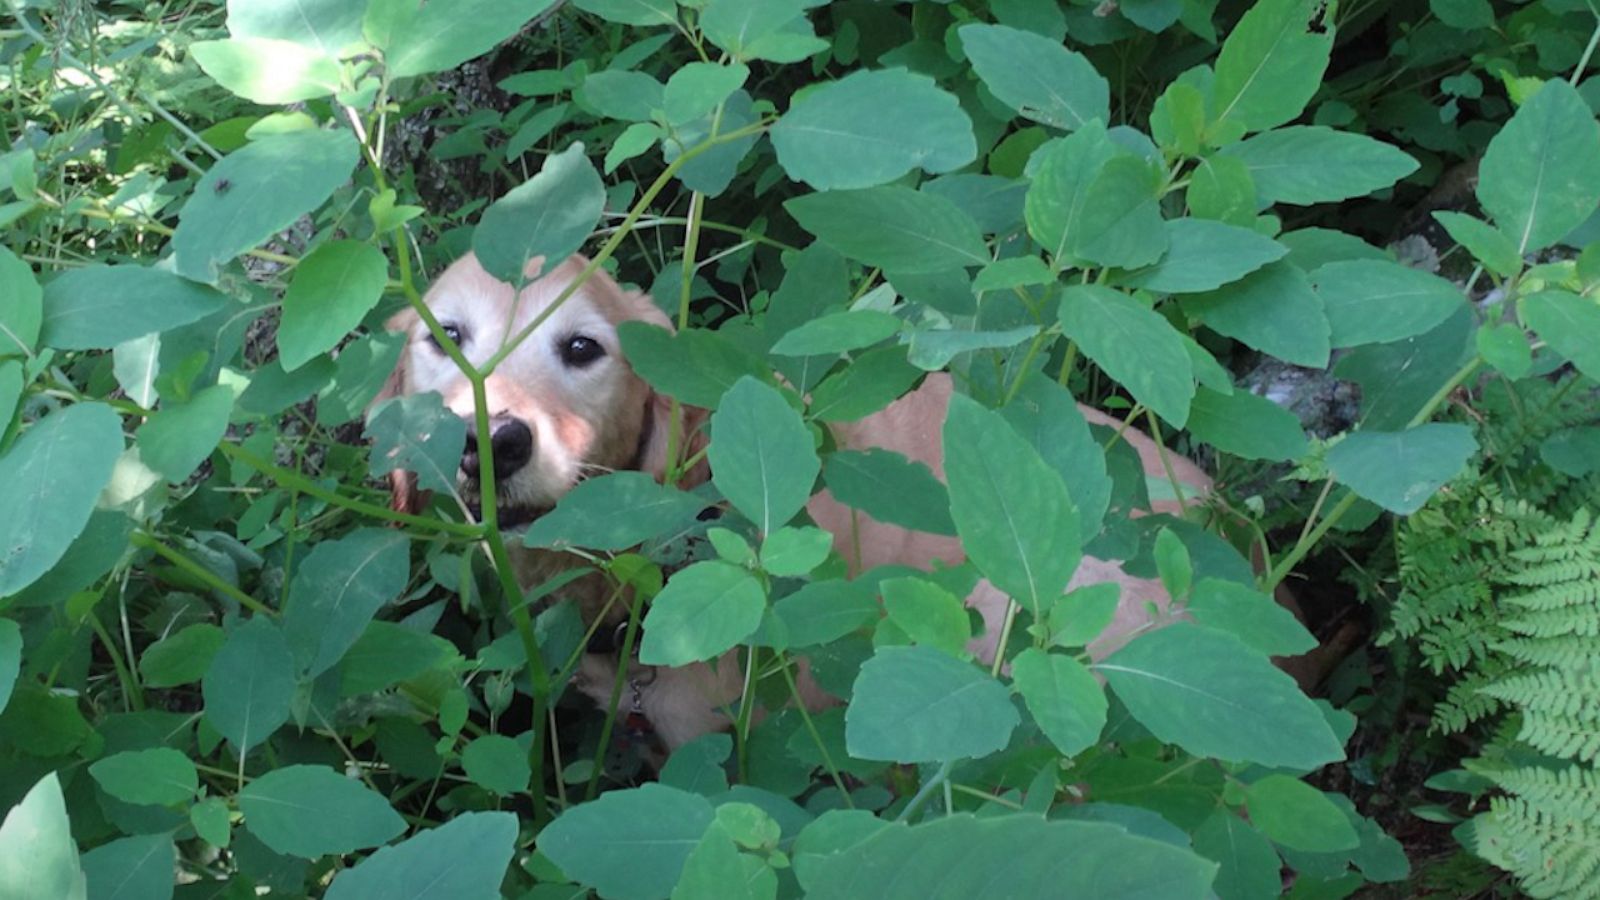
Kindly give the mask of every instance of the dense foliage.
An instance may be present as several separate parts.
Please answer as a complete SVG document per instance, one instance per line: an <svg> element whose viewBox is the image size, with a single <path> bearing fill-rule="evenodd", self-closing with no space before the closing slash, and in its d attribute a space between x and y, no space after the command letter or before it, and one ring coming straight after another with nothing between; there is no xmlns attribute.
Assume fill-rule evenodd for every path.
<svg viewBox="0 0 1600 900"><path fill-rule="evenodd" d="M189 4L11 1L0 31L5 121L0 162L0 809L0 897L573 897L874 896L1325 897L1430 886L1570 897L1600 883L1596 737L1600 326L1600 86L1587 80L1600 30L1591 2L1208 0L869 2L865 0L238 0ZM433 393L374 403L403 347L381 324L469 248L500 279L577 251L652 295L678 329L622 328L629 362L675 405L709 409L711 482L694 487L623 472L593 476L524 532L473 520L455 484L467 429L488 444L488 418L462 424ZM601 710L565 689L596 627L561 597L576 573L604 576L645 665L682 665L738 650L748 677L730 729L682 746L656 771L617 702ZM955 375L944 486L900 455L839 450L826 429L878 410L938 370ZM933 572L880 568L854 576L802 509L821 488L873 518L963 540L970 562ZM1319 643L1272 595L1287 581L1322 619L1377 620L1383 629L1313 701L1273 662ZM1073 400L1092 403L1214 469L1220 488L1185 519L1132 513L1185 494L1176 477L1147 479L1118 430L1089 425ZM1113 653L1091 652L1118 599L1102 585L1065 590L1085 553L1164 583L1176 606ZM1361 388L1351 415L1303 419L1259 373L1330 369L1325 381ZM959 600L981 576L1012 597L992 663L970 658L976 623ZM509 560L517 544L570 551L573 572L519 586ZM395 512L380 478L400 468L434 493L427 509ZM478 389L512 346L474 363L429 315L430 332ZM1416 817L1457 827L1461 848L1396 841ZM793 702L800 662L842 705L813 714ZM1433 736L1410 746L1400 722L1421 713Z"/></svg>

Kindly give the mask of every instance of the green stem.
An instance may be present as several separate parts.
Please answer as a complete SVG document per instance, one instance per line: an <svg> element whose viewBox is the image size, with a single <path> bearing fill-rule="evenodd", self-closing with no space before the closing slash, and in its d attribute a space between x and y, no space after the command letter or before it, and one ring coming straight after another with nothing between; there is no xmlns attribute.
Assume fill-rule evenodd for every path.
<svg viewBox="0 0 1600 900"><path fill-rule="evenodd" d="M932 777L924 783L906 806L896 818L897 822L907 821L910 817L926 800L936 790L947 780L954 765L954 760L944 762Z"/></svg>
<svg viewBox="0 0 1600 900"><path fill-rule="evenodd" d="M807 709L791 671L791 661L785 654L780 654L779 663L795 706L809 735L818 749L825 768L848 808L854 809L853 801L825 744Z"/></svg>
<svg viewBox="0 0 1600 900"><path fill-rule="evenodd" d="M745 680L735 725L735 733L737 748L737 762L738 778L740 783L747 783L748 759L748 739L755 698L754 683L759 662L760 648L751 644L747 650Z"/></svg>
<svg viewBox="0 0 1600 900"><path fill-rule="evenodd" d="M142 711L144 707L142 693L136 678L126 664L121 653L112 637L99 620L97 616L91 608L86 618L91 627L101 642L111 662L122 689L125 710Z"/></svg>
<svg viewBox="0 0 1600 900"><path fill-rule="evenodd" d="M131 545L149 550L162 557L179 569L199 580L214 590L234 600L243 606L261 615L276 616L276 611L257 600L175 549L168 546L147 532L136 530L130 538Z"/></svg>
<svg viewBox="0 0 1600 900"><path fill-rule="evenodd" d="M608 706L585 795L587 800L593 800L597 794L600 777L603 771L603 760L610 743L623 689L628 679L628 668L632 661L634 645L638 634L641 615L642 600L636 593L630 605L630 611L622 648L617 661L617 669Z"/></svg>

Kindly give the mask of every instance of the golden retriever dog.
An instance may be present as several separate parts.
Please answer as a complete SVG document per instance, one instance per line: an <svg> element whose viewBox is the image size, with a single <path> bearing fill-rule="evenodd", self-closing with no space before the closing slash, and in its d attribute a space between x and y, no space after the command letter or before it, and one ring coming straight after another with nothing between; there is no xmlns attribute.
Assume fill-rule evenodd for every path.
<svg viewBox="0 0 1600 900"><path fill-rule="evenodd" d="M672 324L645 294L625 291L603 271L597 271L485 380L493 444L487 451L469 439L462 463L461 491L474 504L480 465L495 465L499 523L507 529L523 525L549 510L587 474L634 468L662 477L667 461L670 400L654 392L624 360L616 328L624 321L639 320L670 329ZM570 258L517 291L489 275L470 254L450 266L428 291L424 302L469 360L480 364L547 309L584 266L582 258ZM644 716L668 750L729 723L725 711L738 701L744 681L734 650L718 663L649 671L630 661L628 708ZM885 448L924 464L943 479L941 434L953 385L948 375L934 372L914 390L872 416L832 427L840 448ZM830 531L853 573L888 563L928 569L936 562L956 564L965 559L959 540L884 524L846 508L822 491L806 507L818 525ZM475 413L471 384L435 342L415 311L405 310L388 324L410 338L390 387L396 393L438 392L448 408L470 421ZM1115 580L1121 587L1121 603L1113 623L1089 650L1098 658L1153 624L1149 606L1165 611L1170 599L1158 581L1128 577L1116 563L1085 557L1071 586ZM1007 599L984 580L966 601L983 617L987 629L971 648L981 659L992 659ZM580 690L603 704L609 701L619 660L609 653L589 653L573 680ZM518 580L527 587L573 564L566 554L521 548L513 541ZM1198 501L1212 486L1207 476L1188 459L1167 455L1190 500ZM1148 475L1166 477L1160 449L1147 435L1129 427L1122 435L1139 454ZM588 625L602 611L604 585L573 583ZM809 706L831 702L802 670L802 693ZM1092 423L1121 424L1094 410L1079 406ZM1177 511L1175 503L1156 503L1157 511ZM690 421L703 421L703 411L692 411ZM688 479L705 481L703 468ZM624 617L619 604L608 618Z"/></svg>

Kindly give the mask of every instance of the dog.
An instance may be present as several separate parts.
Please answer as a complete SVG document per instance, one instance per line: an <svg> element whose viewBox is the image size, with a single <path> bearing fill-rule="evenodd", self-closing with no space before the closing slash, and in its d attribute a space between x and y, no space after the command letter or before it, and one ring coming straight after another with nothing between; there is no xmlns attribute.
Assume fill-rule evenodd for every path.
<svg viewBox="0 0 1600 900"><path fill-rule="evenodd" d="M704 446L693 425L704 420L704 411L688 411L686 433L669 442L672 401L651 389L626 363L616 329L625 321L641 321L670 330L673 324L646 294L624 290L604 270L598 270L499 364L484 384L492 439L487 451L469 438L462 462L461 492L470 506L476 504L479 466L495 466L498 522L505 529L524 526L552 507L587 474L629 469L664 477L669 446ZM480 364L550 307L587 264L581 257L572 257L543 273L538 258L530 263L531 280L520 291L490 276L470 253L455 262L433 284L423 301L470 362ZM716 665L700 664L643 673L631 660L629 706L644 717L668 751L730 723L724 711L737 703L745 682L733 650ZM857 421L832 426L840 449L888 449L925 465L943 480L942 429L954 384L946 373L931 373L914 389L878 412ZM929 570L935 563L959 564L966 558L958 539L890 526L844 506L823 490L806 506L814 522L834 535L836 548L855 573L888 563ZM471 385L411 308L393 317L387 326L410 337L385 393L410 394L437 391L449 409L472 423L476 412ZM1120 586L1121 600L1114 621L1089 649L1097 659L1163 618L1171 599L1159 581L1128 576L1116 563L1085 556L1070 587L1112 580ZM1130 427L1121 432L1150 476L1165 478L1170 464L1189 503L1201 503L1213 484L1190 460L1163 452L1148 435ZM985 631L969 648L981 659L992 659L1008 599L985 580L966 600L984 619ZM612 653L586 653L573 682L577 688L602 704L609 703L619 661ZM512 546L519 584L536 585L572 564L566 554ZM586 625L605 609L605 587L595 580L574 582ZM833 702L802 669L799 681L805 705L818 708ZM1115 419L1080 404L1080 411L1092 423L1121 426ZM703 462L685 476L689 483L705 481L709 475ZM1153 512L1182 512L1176 502L1157 501Z"/></svg>

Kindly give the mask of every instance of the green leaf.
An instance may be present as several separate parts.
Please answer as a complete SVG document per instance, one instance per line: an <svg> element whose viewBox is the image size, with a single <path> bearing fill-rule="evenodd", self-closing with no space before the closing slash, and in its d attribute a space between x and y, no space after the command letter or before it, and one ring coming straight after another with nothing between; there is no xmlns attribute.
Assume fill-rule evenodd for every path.
<svg viewBox="0 0 1600 900"><path fill-rule="evenodd" d="M958 658L965 658L966 643L971 639L971 625L966 608L961 600L937 585L920 578L904 577L884 580L879 586L888 618L916 644L934 648Z"/></svg>
<svg viewBox="0 0 1600 900"><path fill-rule="evenodd" d="M359 146L350 131L308 129L266 135L253 141L213 165L199 181L182 211L172 243L176 273L196 281L214 283L218 276L218 266L259 245L328 199L349 177L359 158Z"/></svg>
<svg viewBox="0 0 1600 900"><path fill-rule="evenodd" d="M289 593L290 602L282 618L282 633L293 654L298 671L309 679L333 667L357 640L378 610L399 597L409 579L409 540L406 534L391 529L363 528L338 539L318 542L295 570Z"/></svg>
<svg viewBox="0 0 1600 900"><path fill-rule="evenodd" d="M1072 262L1071 252L1084 232L1089 186L1104 167L1119 151L1107 136L1104 124L1096 121L1063 139L1041 148L1033 157L1037 165L1025 198L1025 217L1029 233L1055 261L1058 269Z"/></svg>
<svg viewBox="0 0 1600 900"><path fill-rule="evenodd" d="M524 270L535 257L544 257L543 270L547 272L580 248L598 222L605 203L604 184L584 153L583 143L573 143L567 150L547 156L539 173L486 208L473 235L473 249L486 271L500 280L514 284L522 283Z"/></svg>
<svg viewBox="0 0 1600 900"><path fill-rule="evenodd" d="M1086 539L1099 533L1112 493L1112 482L1106 472L1106 455L1069 391L1049 378L1036 374L1027 378L1008 404L1000 410L1001 414L1061 477L1079 514L1080 532Z"/></svg>
<svg viewBox="0 0 1600 900"><path fill-rule="evenodd" d="M715 410L728 391L742 378L748 376L763 380L770 379L770 371L763 361L719 333L702 329L687 329L675 334L653 324L631 321L620 324L618 331L624 353L631 367L655 389L692 406Z"/></svg>
<svg viewBox="0 0 1600 900"><path fill-rule="evenodd" d="M1320 85L1328 63L1334 36L1332 10L1318 0L1261 0L1246 13L1228 35L1217 58L1210 108L1213 123L1228 123L1246 132L1263 131L1283 124L1299 116ZM1315 30L1309 29L1316 18Z"/></svg>
<svg viewBox="0 0 1600 900"><path fill-rule="evenodd" d="M363 41L362 24L364 5L346 3L341 0L294 0L290 2L267 0L267 2L233 2L228 5L227 28L234 37L261 37L293 41L335 57L359 45Z"/></svg>
<svg viewBox="0 0 1600 900"><path fill-rule="evenodd" d="M1539 447L1540 457L1548 465L1569 477L1580 478L1600 469L1600 427L1587 426L1561 429L1542 442ZM0 708L3 708L4 689L0 689Z"/></svg>
<svg viewBox="0 0 1600 900"><path fill-rule="evenodd" d="M317 425L332 428L360 417L388 382L407 346L407 336L404 332L383 332L367 334L345 345L335 361L334 377L331 383L319 392L316 416Z"/></svg>
<svg viewBox="0 0 1600 900"><path fill-rule="evenodd" d="M1188 595L1193 579L1193 564L1188 551L1181 538L1169 528L1163 526L1157 533L1153 551L1154 559L1160 581L1172 599L1182 600Z"/></svg>
<svg viewBox="0 0 1600 900"><path fill-rule="evenodd" d="M352 868L339 872L325 896L326 900L427 900L434 897L469 898L496 898L518 841L516 815L508 812L469 812L460 814L440 826L422 831L396 845L383 847Z"/></svg>
<svg viewBox="0 0 1600 900"><path fill-rule="evenodd" d="M1369 137L1320 126L1292 126L1261 134L1223 149L1222 154L1243 161L1252 177L1260 204L1283 203L1305 205L1360 197L1388 187L1417 170L1418 162L1403 151Z"/></svg>
<svg viewBox="0 0 1600 900"><path fill-rule="evenodd" d="M771 130L770 136L780 164L789 176L818 190L867 188L893 181L916 168L935 175L960 168L975 160L977 149L970 120L954 96L938 88L932 78L900 69L878 71L859 70L838 81L825 84L802 95Z"/></svg>
<svg viewBox="0 0 1600 900"><path fill-rule="evenodd" d="M1286 254L1287 248L1254 231L1204 219L1183 218L1164 223L1169 242L1166 254L1154 265L1129 274L1121 280L1126 285L1161 293L1197 293L1211 290L1237 280Z"/></svg>
<svg viewBox="0 0 1600 900"><path fill-rule="evenodd" d="M1308 652L1317 646L1317 641L1291 613L1272 598L1236 582L1215 578L1205 578L1197 584L1185 607L1194 620L1203 626L1230 633L1254 650L1270 656L1293 656Z"/></svg>
<svg viewBox="0 0 1600 900"><path fill-rule="evenodd" d="M1108 704L1100 684L1081 663L1071 657L1030 648L1012 659L1012 675L1015 685L1041 729L1062 754L1071 757L1096 744L1106 722Z"/></svg>
<svg viewBox="0 0 1600 900"><path fill-rule="evenodd" d="M793 63L826 49L827 43L817 38L804 14L807 4L799 0L709 0L700 14L698 24L706 38L737 60L764 59L774 62Z"/></svg>
<svg viewBox="0 0 1600 900"><path fill-rule="evenodd" d="M745 376L729 390L711 419L711 442L707 454L714 474L712 480L730 502L765 534L789 521L806 503L820 469L811 434L799 416L777 389Z"/></svg>
<svg viewBox="0 0 1600 900"><path fill-rule="evenodd" d="M993 583L1038 616L1064 590L1081 558L1082 540L1077 512L1061 478L999 414L986 409L965 396L953 395L943 430L945 472L951 499L950 511L968 556Z"/></svg>
<svg viewBox="0 0 1600 900"><path fill-rule="evenodd" d="M1016 346L1036 336L1040 330L1037 325L1025 325L998 331L972 331L956 328L919 330L912 332L907 359L914 367L927 371L937 371L947 367L956 356L979 350L1004 349Z"/></svg>
<svg viewBox="0 0 1600 900"><path fill-rule="evenodd" d="M266 618L252 618L232 631L212 661L201 683L207 721L242 754L264 741L288 719L295 692L294 659L281 631Z"/></svg>
<svg viewBox="0 0 1600 900"><path fill-rule="evenodd" d="M516 741L504 735L488 734L473 740L462 749L461 762L463 770L471 781L494 793L504 796L528 790L531 773L528 755Z"/></svg>
<svg viewBox="0 0 1600 900"><path fill-rule="evenodd" d="M15 806L9 810L0 826L0 896L11 898L59 898L63 900L87 900L85 876L80 866L77 849L72 837L65 804L57 775L51 772L38 781Z"/></svg>
<svg viewBox="0 0 1600 900"><path fill-rule="evenodd" d="M325 766L293 765L273 770L255 779L238 792L237 801L252 834L277 853L311 859L379 846L405 831L405 822L389 805L388 800L353 779Z"/></svg>
<svg viewBox="0 0 1600 900"><path fill-rule="evenodd" d="M637 123L649 122L654 113L662 109L664 104L664 86L653 77L641 72L612 69L589 74L584 80L578 98L602 117Z"/></svg>
<svg viewBox="0 0 1600 900"><path fill-rule="evenodd" d="M82 864L87 882L89 897L108 900L164 900L173 896L177 856L172 835L159 833L123 838L101 845L83 855Z"/></svg>
<svg viewBox="0 0 1600 900"><path fill-rule="evenodd" d="M1292 777L1275 774L1264 777L1246 787L1247 808L1252 822L1267 838L1291 849L1309 852L1329 852L1355 849L1361 841L1345 814L1320 791Z"/></svg>
<svg viewBox="0 0 1600 900"><path fill-rule="evenodd" d="M194 765L183 753L168 747L122 752L101 759L90 765L90 774L107 793L125 802L140 805L171 806L193 799L198 790L198 775Z"/></svg>
<svg viewBox="0 0 1600 900"><path fill-rule="evenodd" d="M875 591L870 583L829 580L808 583L795 592L777 601L771 609L771 616L780 623L772 632L782 631L783 640L776 640L771 633L762 635L764 645L780 644L792 649L830 643L882 617Z"/></svg>
<svg viewBox="0 0 1600 900"><path fill-rule="evenodd" d="M776 873L769 864L756 856L740 854L738 845L719 818L708 829L685 863L682 874L671 895L672 900L695 900L706 897L730 900L768 900L777 896L778 884Z"/></svg>
<svg viewBox="0 0 1600 900"><path fill-rule="evenodd" d="M994 261L984 268L973 280L972 289L977 294L1026 286L1048 285L1056 282L1056 277L1042 260L1035 256L1024 256Z"/></svg>
<svg viewBox="0 0 1600 900"><path fill-rule="evenodd" d="M0 507L9 511L0 518L0 597L16 593L49 571L83 530L123 448L121 420L110 407L97 403L78 403L51 414L26 430L0 459Z"/></svg>
<svg viewBox="0 0 1600 900"><path fill-rule="evenodd" d="M1519 304L1519 312L1523 322L1552 348L1573 363L1578 370L1592 379L1600 379L1600 307L1593 299L1582 297L1563 291L1543 291L1523 298Z"/></svg>
<svg viewBox="0 0 1600 900"><path fill-rule="evenodd" d="M728 778L724 765L732 753L733 743L729 734L712 733L703 735L673 750L660 772L660 783L664 786L711 797L726 793L729 789Z"/></svg>
<svg viewBox="0 0 1600 900"><path fill-rule="evenodd" d="M712 804L699 795L653 783L638 788L608 791L597 800L571 807L540 833L537 847L571 879L592 887L603 896L620 900L658 900L668 895L682 873L684 865L714 819Z"/></svg>
<svg viewBox="0 0 1600 900"><path fill-rule="evenodd" d="M950 516L948 494L945 488L925 465L883 448L864 451L839 451L828 455L823 468L824 481L835 499L842 504L860 510L878 521L932 534L956 535L955 525Z"/></svg>
<svg viewBox="0 0 1600 900"><path fill-rule="evenodd" d="M1120 603L1120 586L1115 582L1099 582L1074 589L1056 600L1049 612L1047 620L1052 643L1057 646L1070 647L1086 646L1097 638L1112 621Z"/></svg>
<svg viewBox="0 0 1600 900"><path fill-rule="evenodd" d="M524 539L525 546L554 548L581 547L602 550L625 550L653 537L670 535L691 524L707 504L703 499L657 482L649 474L637 472L616 472L584 480L562 497L556 508L529 526Z"/></svg>
<svg viewBox="0 0 1600 900"><path fill-rule="evenodd" d="M455 489L467 430L467 421L444 405L438 393L430 392L425 394L400 396L384 401L370 413L364 433L372 442L371 475L381 476L397 470L414 473L419 489L449 492Z"/></svg>
<svg viewBox="0 0 1600 900"><path fill-rule="evenodd" d="M236 38L228 40L200 41L190 44L190 51L203 71L220 85L237 96L262 104L290 104L327 96L341 88L341 67L337 61L320 50L290 41L265 38Z"/></svg>
<svg viewBox="0 0 1600 900"><path fill-rule="evenodd" d="M1462 304L1446 321L1426 333L1392 343L1361 346L1341 355L1331 370L1336 378L1355 382L1361 389L1361 427L1377 430L1401 430L1419 412L1466 361L1471 351L1474 312L1470 305Z"/></svg>
<svg viewBox="0 0 1600 900"><path fill-rule="evenodd" d="M1004 748L1020 719L1004 687L975 666L930 647L882 647L860 668L846 713L846 739L849 755L860 759L899 762L945 762L965 758L981 758Z"/></svg>
<svg viewBox="0 0 1600 900"><path fill-rule="evenodd" d="M1555 243L1588 218L1600 202L1600 125L1578 91L1562 78L1551 79L1523 104L1488 145L1480 164L1476 195L1501 232L1510 238L1519 257Z"/></svg>
<svg viewBox="0 0 1600 900"><path fill-rule="evenodd" d="M613 22L642 27L672 25L677 23L677 5L675 0L573 0L573 4L578 8Z"/></svg>
<svg viewBox="0 0 1600 900"><path fill-rule="evenodd" d="M1125 387L1134 397L1177 428L1186 423L1195 389L1192 365L1186 348L1177 331L1162 316L1123 293L1098 285L1077 285L1063 290L1059 311L1063 331L1096 364Z"/></svg>
<svg viewBox="0 0 1600 900"><path fill-rule="evenodd" d="M1225 395L1203 387L1198 389L1192 405L1187 426L1194 436L1224 452L1247 459L1295 461L1306 455L1309 446L1297 416L1265 398L1241 389Z"/></svg>
<svg viewBox="0 0 1600 900"><path fill-rule="evenodd" d="M465 0L449 4L433 3L417 4L404 0L376 0L368 12L368 34L381 33L385 36L375 42L385 53L385 63L392 78L403 78L451 69L490 50L517 33L527 21L550 7L552 0ZM374 16L386 17L385 27L374 29Z"/></svg>
<svg viewBox="0 0 1600 900"><path fill-rule="evenodd" d="M1467 214L1445 211L1436 211L1431 214L1445 229L1451 237L1489 270L1502 277L1510 277L1522 269L1522 259L1515 246L1502 232L1481 220Z"/></svg>
<svg viewBox="0 0 1600 900"><path fill-rule="evenodd" d="M1468 426L1457 424L1429 423L1400 432L1361 431L1350 434L1327 451L1326 462L1335 478L1360 496L1396 513L1406 515L1416 511L1443 485L1460 473L1479 446Z"/></svg>
<svg viewBox="0 0 1600 900"><path fill-rule="evenodd" d="M0 246L0 357L11 355L29 355L37 343L41 330L43 295L30 266L19 259L8 249ZM9 415L9 411L0 406L0 418Z"/></svg>
<svg viewBox="0 0 1600 900"><path fill-rule="evenodd" d="M1489 0L1429 0L1429 7L1442 23L1456 29L1467 30L1493 27L1495 20L1495 14Z"/></svg>
<svg viewBox="0 0 1600 900"><path fill-rule="evenodd" d="M1084 194L1078 231L1072 247L1072 255L1103 266L1134 268L1155 263L1168 248L1168 236L1159 208L1160 176L1145 159L1131 155L1118 155L1109 160L1089 184Z"/></svg>
<svg viewBox="0 0 1600 900"><path fill-rule="evenodd" d="M615 171L623 162L636 157L650 149L663 135L661 128L653 123L633 123L615 140L605 156L603 166L604 172L608 175Z"/></svg>
<svg viewBox="0 0 1600 900"><path fill-rule="evenodd" d="M783 335L768 352L781 356L800 356L842 353L871 346L898 333L902 321L891 314L874 310L855 310L825 315L805 323Z"/></svg>
<svg viewBox="0 0 1600 900"><path fill-rule="evenodd" d="M990 257L977 226L968 214L944 197L897 186L809 194L788 201L783 205L803 228L844 255L871 265L907 274L922 274L990 263Z"/></svg>
<svg viewBox="0 0 1600 900"><path fill-rule="evenodd" d="M908 356L908 348L902 345L890 345L862 353L845 368L831 375L813 390L808 414L814 419L826 422L842 422L855 421L880 410L904 394L924 373ZM909 352L914 353L916 349L914 340Z"/></svg>
<svg viewBox="0 0 1600 900"><path fill-rule="evenodd" d="M740 643L759 627L766 604L765 592L760 582L747 570L721 561L708 561L691 565L674 575L652 602L644 622L644 636L639 655L643 664L675 666L714 658Z"/></svg>
<svg viewBox="0 0 1600 900"><path fill-rule="evenodd" d="M226 802L218 797L209 797L190 807L189 814L190 822L195 829L198 837L217 848L227 848L231 842L231 828L230 813Z"/></svg>
<svg viewBox="0 0 1600 900"><path fill-rule="evenodd" d="M1109 123L1109 85L1085 57L1044 36L1002 25L969 24L957 29L962 48L976 73L993 95L1025 118L1064 130L1075 130L1095 120Z"/></svg>
<svg viewBox="0 0 1600 900"><path fill-rule="evenodd" d="M1303 271L1286 261L1271 264L1237 282L1210 293L1185 297L1182 306L1209 328L1291 364L1321 369L1327 366L1330 353L1329 328L1322 301Z"/></svg>
<svg viewBox="0 0 1600 900"><path fill-rule="evenodd" d="M720 109L676 128L662 143L663 159L670 165L686 152L718 135L727 135L757 124L759 120L752 98L746 91L734 91ZM728 188L747 154L760 136L752 132L738 139L726 140L699 153L678 169L677 178L690 189L715 198Z"/></svg>
<svg viewBox="0 0 1600 900"><path fill-rule="evenodd" d="M1312 280L1323 302L1330 327L1330 341L1335 348L1396 341L1426 332L1444 321L1465 302L1460 288L1436 275L1388 261L1353 260L1326 264L1312 273Z"/></svg>
<svg viewBox="0 0 1600 900"><path fill-rule="evenodd" d="M225 435L234 401L233 390L226 385L215 385L201 391L185 403L163 406L140 427L136 441L142 462L158 473L168 482L183 483L210 456Z"/></svg>
<svg viewBox="0 0 1600 900"><path fill-rule="evenodd" d="M312 359L330 350L359 325L380 299L387 284L388 262L383 253L369 243L338 239L321 245L295 267L292 281L284 295L282 318L276 336L281 364L285 371L292 371Z"/></svg>
<svg viewBox="0 0 1600 900"><path fill-rule="evenodd" d="M1242 227L1252 227L1256 220L1258 205L1256 187L1249 168L1240 159L1219 154L1200 160L1193 172L1185 196L1191 215L1199 218L1215 220Z"/></svg>
<svg viewBox="0 0 1600 900"><path fill-rule="evenodd" d="M1527 375L1532 369L1532 349L1527 335L1520 326L1508 323L1481 325L1473 335L1477 350L1485 362L1511 379L1519 379Z"/></svg>
<svg viewBox="0 0 1600 900"><path fill-rule="evenodd" d="M20 672L23 643L19 624L10 619L0 618L0 712L3 712L9 701L18 676Z"/></svg>
<svg viewBox="0 0 1600 900"><path fill-rule="evenodd" d="M1281 860L1269 841L1247 823L1226 809L1217 809L1193 832L1194 851L1220 865L1213 888L1220 900L1274 900L1282 895Z"/></svg>
<svg viewBox="0 0 1600 900"><path fill-rule="evenodd" d="M1175 744L1195 756L1309 770L1345 758L1341 746L1316 706L1302 694L1292 679L1231 635L1180 621L1141 636L1091 668L1103 675L1134 718L1160 740Z"/></svg>
<svg viewBox="0 0 1600 900"><path fill-rule="evenodd" d="M201 622L192 624L148 646L139 660L139 670L146 686L152 688L166 688L200 681L227 637L222 629L210 623Z"/></svg>
<svg viewBox="0 0 1600 900"><path fill-rule="evenodd" d="M340 661L340 696L348 697L382 690L392 685L421 675L435 668L443 668L458 655L453 645L443 638L394 623L374 619Z"/></svg>
<svg viewBox="0 0 1600 900"><path fill-rule="evenodd" d="M833 545L833 536L827 532L813 527L785 527L768 534L762 545L760 557L762 568L770 574L780 577L798 577L808 574L825 560Z"/></svg>
<svg viewBox="0 0 1600 900"><path fill-rule="evenodd" d="M223 294L165 271L129 265L115 266L94 265L67 270L50 282L44 288L44 315L40 335L42 345L62 349L107 349L151 333L167 331L197 321L226 307L229 302Z"/></svg>

